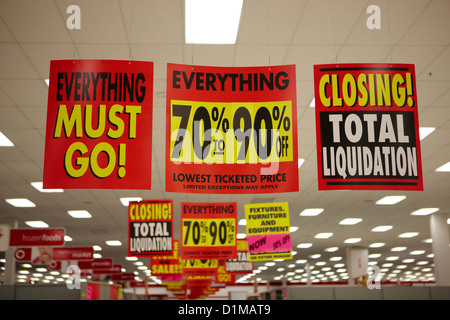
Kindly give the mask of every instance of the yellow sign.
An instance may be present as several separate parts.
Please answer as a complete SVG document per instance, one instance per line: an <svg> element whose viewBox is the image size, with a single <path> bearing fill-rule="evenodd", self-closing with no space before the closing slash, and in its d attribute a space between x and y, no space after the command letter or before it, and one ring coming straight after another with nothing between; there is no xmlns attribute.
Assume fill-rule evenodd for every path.
<svg viewBox="0 0 450 320"><path fill-rule="evenodd" d="M284 234L289 233L290 224L288 202L283 202L281 203L249 204L245 205L245 213L247 224L246 228L247 230L247 235L277 234Z"/></svg>
<svg viewBox="0 0 450 320"><path fill-rule="evenodd" d="M229 219L183 219L182 235L183 239L183 246L187 247L202 246L214 246L218 247L225 246L236 246L236 239L235 218Z"/></svg>
<svg viewBox="0 0 450 320"><path fill-rule="evenodd" d="M294 160L294 139L291 121L292 117L292 101L244 102L207 102L171 100L170 138L170 161L185 163L217 163L232 164L255 163L288 162Z"/></svg>

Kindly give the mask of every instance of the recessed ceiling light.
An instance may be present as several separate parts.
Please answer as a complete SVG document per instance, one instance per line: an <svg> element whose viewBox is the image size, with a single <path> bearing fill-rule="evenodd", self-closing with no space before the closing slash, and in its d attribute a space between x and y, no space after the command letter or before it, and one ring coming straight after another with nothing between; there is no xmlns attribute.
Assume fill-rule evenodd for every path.
<svg viewBox="0 0 450 320"><path fill-rule="evenodd" d="M314 96L309 105L309 107L314 108L315 106L315 98Z"/></svg>
<svg viewBox="0 0 450 320"><path fill-rule="evenodd" d="M392 226L379 226L374 228L370 231L375 232L384 232L392 229L394 227Z"/></svg>
<svg viewBox="0 0 450 320"><path fill-rule="evenodd" d="M74 240L69 236L67 235L64 236L64 241L68 242L67 241L69 242Z"/></svg>
<svg viewBox="0 0 450 320"><path fill-rule="evenodd" d="M342 260L342 257L336 256L337 257L332 257L328 260L333 261L336 262L334 261L338 261Z"/></svg>
<svg viewBox="0 0 450 320"><path fill-rule="evenodd" d="M401 234L397 237L402 238L411 238L416 236L420 233L416 232L408 232Z"/></svg>
<svg viewBox="0 0 450 320"><path fill-rule="evenodd" d="M407 197L405 196L387 196L377 201L376 204L381 205L392 205L397 203L405 199Z"/></svg>
<svg viewBox="0 0 450 320"><path fill-rule="evenodd" d="M438 208L420 208L422 209L415 210L415 211L410 214L412 215L429 215L433 213L438 211L440 209Z"/></svg>
<svg viewBox="0 0 450 320"><path fill-rule="evenodd" d="M420 140L424 140L423 139L434 131L435 131L435 128L433 127L419 127L419 134Z"/></svg>
<svg viewBox="0 0 450 320"><path fill-rule="evenodd" d="M42 221L26 221L25 224L31 227L36 228L48 228L49 226L48 224Z"/></svg>
<svg viewBox="0 0 450 320"><path fill-rule="evenodd" d="M305 159L303 159L299 158L298 161L298 168L300 168L305 161Z"/></svg>
<svg viewBox="0 0 450 320"><path fill-rule="evenodd" d="M93 250L96 251L100 251L103 249L101 247L97 245L93 245Z"/></svg>
<svg viewBox="0 0 450 320"><path fill-rule="evenodd" d="M373 243L368 246L371 248L379 248L385 246L385 243Z"/></svg>
<svg viewBox="0 0 450 320"><path fill-rule="evenodd" d="M349 238L345 240L344 243L357 243L361 241L363 239L359 238Z"/></svg>
<svg viewBox="0 0 450 320"><path fill-rule="evenodd" d="M346 218L339 222L340 225L354 225L362 221L362 219L358 218Z"/></svg>
<svg viewBox="0 0 450 320"><path fill-rule="evenodd" d="M314 236L314 237L318 239L325 239L329 238L334 234L332 233L319 233Z"/></svg>
<svg viewBox="0 0 450 320"><path fill-rule="evenodd" d="M297 245L297 248L309 248L314 244L310 243L301 243Z"/></svg>
<svg viewBox="0 0 450 320"><path fill-rule="evenodd" d="M1 131L0 134L0 147L13 147L14 145Z"/></svg>
<svg viewBox="0 0 450 320"><path fill-rule="evenodd" d="M321 257L321 255L319 254L315 254L308 256L313 259L317 259ZM311 269L311 266L310 267Z"/></svg>
<svg viewBox="0 0 450 320"><path fill-rule="evenodd" d="M327 252L334 252L338 250L340 248L336 247L330 247L325 249L323 249Z"/></svg>
<svg viewBox="0 0 450 320"><path fill-rule="evenodd" d="M74 218L90 218L92 217L90 213L88 211L84 210L71 210L67 212L69 213L68 214Z"/></svg>
<svg viewBox="0 0 450 320"><path fill-rule="evenodd" d="M185 0L185 40L187 44L232 44L236 43L237 36L240 18L243 4L243 0Z"/></svg>
<svg viewBox="0 0 450 320"><path fill-rule="evenodd" d="M16 198L14 199L5 199L6 202L16 207L36 207L36 205L32 202L29 200L25 198Z"/></svg>
<svg viewBox="0 0 450 320"><path fill-rule="evenodd" d="M395 247L391 249L391 251L396 252L398 252L403 251L407 249L406 247Z"/></svg>
<svg viewBox="0 0 450 320"><path fill-rule="evenodd" d="M316 216L323 212L325 210L321 208L308 208L310 209L305 209L298 215L303 216Z"/></svg>
<svg viewBox="0 0 450 320"><path fill-rule="evenodd" d="M237 239L245 239L246 238L246 234L242 233L238 233L236 236Z"/></svg>
<svg viewBox="0 0 450 320"><path fill-rule="evenodd" d="M394 261L399 259L399 257L397 256L389 256L391 257L387 257L386 260L389 261Z"/></svg>
<svg viewBox="0 0 450 320"><path fill-rule="evenodd" d="M94 259L101 259L102 257L102 255L98 253L94 253L93 256Z"/></svg>
<svg viewBox="0 0 450 320"><path fill-rule="evenodd" d="M31 185L36 189L41 192L46 193L60 193L64 191L63 189L43 189L43 182L31 182Z"/></svg>
<svg viewBox="0 0 450 320"><path fill-rule="evenodd" d="M450 172L450 162L447 162L447 163L439 167L434 171L438 172Z"/></svg>
<svg viewBox="0 0 450 320"><path fill-rule="evenodd" d="M247 223L246 219L240 219L238 223L238 225L245 226Z"/></svg>
<svg viewBox="0 0 450 320"><path fill-rule="evenodd" d="M45 79L44 81L46 84L48 88L49 86L50 79L49 81L49 79Z"/></svg>
<svg viewBox="0 0 450 320"><path fill-rule="evenodd" d="M420 255L425 253L425 250L415 250L409 253L412 255Z"/></svg>
<svg viewBox="0 0 450 320"><path fill-rule="evenodd" d="M109 246L120 246L122 245L121 241L117 240L109 240L104 242Z"/></svg>
<svg viewBox="0 0 450 320"><path fill-rule="evenodd" d="M130 201L140 201L143 199L139 197L123 197L121 198L120 199L121 203L125 206L127 207L128 206Z"/></svg>

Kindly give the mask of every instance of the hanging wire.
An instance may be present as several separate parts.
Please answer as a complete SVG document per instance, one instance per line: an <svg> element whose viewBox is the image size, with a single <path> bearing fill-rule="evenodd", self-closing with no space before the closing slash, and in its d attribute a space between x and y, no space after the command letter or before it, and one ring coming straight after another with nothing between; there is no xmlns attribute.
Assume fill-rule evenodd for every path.
<svg viewBox="0 0 450 320"><path fill-rule="evenodd" d="M336 33L336 27L334 13L334 2L335 1L331 0L331 9L333 25L334 44L335 50L335 62L337 65L338 61L338 52L337 48Z"/></svg>
<svg viewBox="0 0 450 320"><path fill-rule="evenodd" d="M387 0L387 9L388 25L388 29L389 47L389 53L391 64L393 63L392 54L392 48L391 31L390 14L390 9L389 2L391 1Z"/></svg>
<svg viewBox="0 0 450 320"><path fill-rule="evenodd" d="M267 20L267 49L268 61L269 69L270 71L271 64L271 60L270 43L270 15L269 4L269 0L266 0L266 4Z"/></svg>

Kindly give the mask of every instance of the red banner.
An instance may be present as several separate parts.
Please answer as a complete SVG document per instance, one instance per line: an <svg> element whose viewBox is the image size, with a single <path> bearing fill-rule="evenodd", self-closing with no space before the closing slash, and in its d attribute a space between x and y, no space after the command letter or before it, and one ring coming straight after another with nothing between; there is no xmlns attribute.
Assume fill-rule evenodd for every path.
<svg viewBox="0 0 450 320"><path fill-rule="evenodd" d="M319 190L350 189L377 190L423 190L423 183L418 118L415 67L410 64L329 64L331 65L314 65L318 179Z"/></svg>
<svg viewBox="0 0 450 320"><path fill-rule="evenodd" d="M107 274L113 275L114 274L121 274L122 272L122 267L123 266L115 264L117 265L113 265L111 268L103 269L93 269L93 273L94 275Z"/></svg>
<svg viewBox="0 0 450 320"><path fill-rule="evenodd" d="M50 247L57 246L63 246L65 242L64 238L65 234L65 229L49 229L10 229L10 241L9 246L14 247L21 247L46 246Z"/></svg>
<svg viewBox="0 0 450 320"><path fill-rule="evenodd" d="M83 270L88 270L93 269L91 270L100 269L109 269L113 267L113 260L109 258L104 258L100 259L96 259L89 261L78 261L78 266Z"/></svg>
<svg viewBox="0 0 450 320"><path fill-rule="evenodd" d="M147 257L154 255L171 255L173 248L173 204L172 200L146 200L138 202L130 202L128 206L128 222L129 226L128 233L129 238L128 245L128 256Z"/></svg>
<svg viewBox="0 0 450 320"><path fill-rule="evenodd" d="M153 62L103 60L61 60L51 61L47 116L43 188L83 189L151 189L153 73Z"/></svg>
<svg viewBox="0 0 450 320"><path fill-rule="evenodd" d="M298 170L296 84L295 65L263 67L214 67L168 64L167 74L166 139L166 191L172 192L241 194L246 193L267 193L294 192L299 191Z"/></svg>
<svg viewBox="0 0 450 320"><path fill-rule="evenodd" d="M54 248L53 251L53 261L72 260L91 260L95 259L93 257L94 251L92 247L74 247L70 248Z"/></svg>
<svg viewBox="0 0 450 320"><path fill-rule="evenodd" d="M185 260L220 259L233 259L237 257L237 245L236 238L237 224L236 220L237 214L237 205L234 201L229 203L181 203L181 233L182 239L181 254L181 258Z"/></svg>

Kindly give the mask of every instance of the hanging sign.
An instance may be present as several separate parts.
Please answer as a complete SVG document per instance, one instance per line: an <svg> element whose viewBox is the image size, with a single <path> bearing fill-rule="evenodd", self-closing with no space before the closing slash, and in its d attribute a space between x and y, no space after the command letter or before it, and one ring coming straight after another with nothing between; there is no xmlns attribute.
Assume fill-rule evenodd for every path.
<svg viewBox="0 0 450 320"><path fill-rule="evenodd" d="M296 101L296 80L295 65L263 67L212 67L172 64L168 64L167 77L167 96L166 167L166 191L173 192L243 194L241 193L265 193L298 192L297 108Z"/></svg>
<svg viewBox="0 0 450 320"><path fill-rule="evenodd" d="M173 240L173 251L172 255L156 256L151 256L150 258L151 272L152 276L164 277L171 276L176 276L180 275L182 271L182 267L181 260L179 256L179 240Z"/></svg>
<svg viewBox="0 0 450 320"><path fill-rule="evenodd" d="M77 260L94 260L93 256L94 252L93 247L63 247L61 248L53 248L53 255L52 259L55 261L61 261L66 260L64 261Z"/></svg>
<svg viewBox="0 0 450 320"><path fill-rule="evenodd" d="M419 133L415 67L410 64L335 64L314 66L318 181L319 190L350 189L379 190L423 190L423 183Z"/></svg>
<svg viewBox="0 0 450 320"><path fill-rule="evenodd" d="M247 240L245 239L243 240L237 240L237 259L231 259L225 260L225 272L232 274L245 274L252 273L254 266L253 262L249 261L248 252L248 247Z"/></svg>
<svg viewBox="0 0 450 320"><path fill-rule="evenodd" d="M129 228L128 256L147 257L154 255L171 255L173 248L173 221L172 200L146 200L138 202L133 201L128 204L128 220Z"/></svg>
<svg viewBox="0 0 450 320"><path fill-rule="evenodd" d="M219 260L215 259L207 259L203 260L195 259L190 259L188 260L182 260L183 268L182 270L183 276L212 276L217 273L219 264Z"/></svg>
<svg viewBox="0 0 450 320"><path fill-rule="evenodd" d="M182 234L181 258L186 260L195 259L229 259L236 258L237 254L236 245L236 235L237 225L236 221L237 213L237 205L234 201L230 203L181 203L181 236Z"/></svg>
<svg viewBox="0 0 450 320"><path fill-rule="evenodd" d="M64 238L65 234L65 229L50 229L46 228L44 229L10 229L10 235L9 246L14 247L32 247L36 246L40 247L44 247L63 246L65 242Z"/></svg>
<svg viewBox="0 0 450 320"><path fill-rule="evenodd" d="M105 269L109 269L113 267L113 260L109 258L98 258L100 259L96 259L88 261L78 261L78 266L83 270Z"/></svg>
<svg viewBox="0 0 450 320"><path fill-rule="evenodd" d="M289 209L287 201L280 203L271 203L249 204L245 205L245 209L247 237L249 257L249 261L255 261L281 259L292 259L292 245L290 231Z"/></svg>
<svg viewBox="0 0 450 320"><path fill-rule="evenodd" d="M78 189L151 189L153 73L153 62L102 60L60 60L51 62L48 100L43 189L51 188Z"/></svg>

